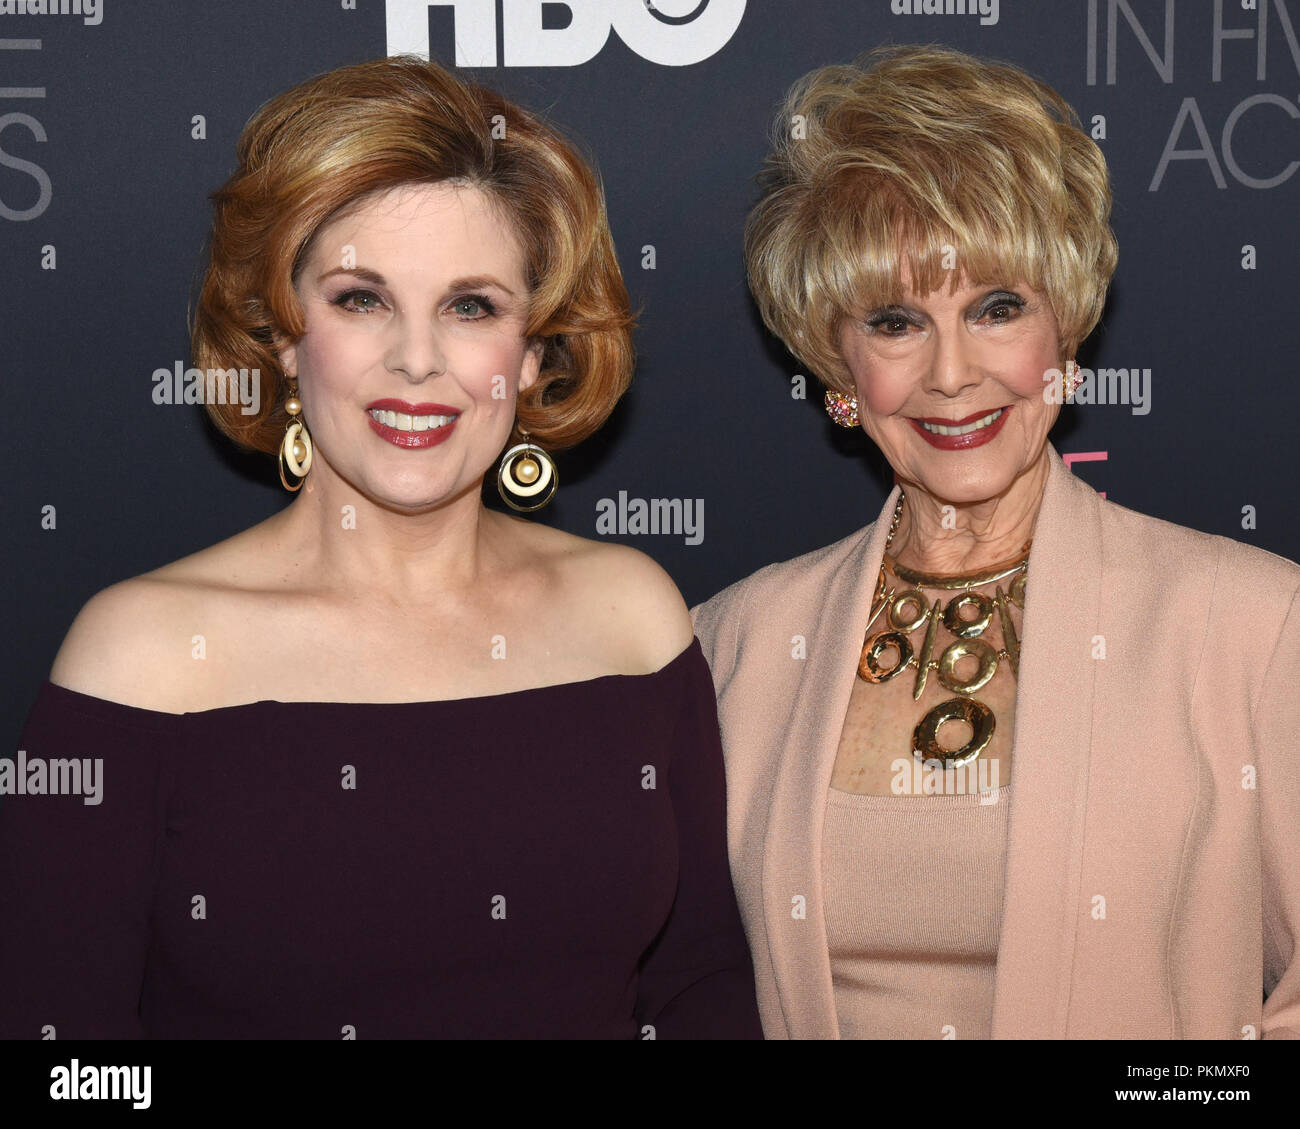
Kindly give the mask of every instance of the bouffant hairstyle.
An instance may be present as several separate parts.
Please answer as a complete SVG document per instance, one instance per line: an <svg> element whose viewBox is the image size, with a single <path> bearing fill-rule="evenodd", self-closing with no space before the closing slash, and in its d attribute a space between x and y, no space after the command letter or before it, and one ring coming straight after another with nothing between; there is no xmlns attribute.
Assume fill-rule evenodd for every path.
<svg viewBox="0 0 1300 1129"><path fill-rule="evenodd" d="M1112 201L1105 160L1069 105L1051 87L1009 64L982 60L946 47L927 45L878 47L851 65L828 66L810 73L793 85L775 122L772 151L760 179L761 197L748 219L745 243L749 283L766 326L829 387L851 393L852 382L838 347L843 320L904 299L900 265L905 257L913 287L923 295L961 277L971 284L1025 282L1046 294L1059 326L1062 357L1070 357L1098 322L1117 261L1117 243L1108 223Z"/></svg>
<svg viewBox="0 0 1300 1129"><path fill-rule="evenodd" d="M275 335L296 342L306 330L294 285L316 232L375 193L414 183L462 182L485 192L513 225L523 252L530 297L526 335L544 346L539 380L519 394L514 440L522 428L540 445L558 450L590 436L606 419L629 384L633 361L629 297L619 270L599 179L570 143L535 116L489 90L462 81L435 64L410 56L396 56L349 66L308 80L267 102L250 119L237 142L238 169L213 198L214 212L208 264L191 326L194 364L201 369L260 369L262 409L246 417L238 404L207 404L215 425L238 443L267 453L276 451L286 426L287 381L275 347Z"/></svg>

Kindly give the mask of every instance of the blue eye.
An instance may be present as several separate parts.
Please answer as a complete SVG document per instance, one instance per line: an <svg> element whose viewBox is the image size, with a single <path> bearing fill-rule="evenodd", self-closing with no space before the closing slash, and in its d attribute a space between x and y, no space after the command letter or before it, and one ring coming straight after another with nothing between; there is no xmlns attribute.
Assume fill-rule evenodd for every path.
<svg viewBox="0 0 1300 1129"><path fill-rule="evenodd" d="M494 314L495 309L490 300L483 295L473 295L459 298L453 301L450 308L461 320L481 320Z"/></svg>

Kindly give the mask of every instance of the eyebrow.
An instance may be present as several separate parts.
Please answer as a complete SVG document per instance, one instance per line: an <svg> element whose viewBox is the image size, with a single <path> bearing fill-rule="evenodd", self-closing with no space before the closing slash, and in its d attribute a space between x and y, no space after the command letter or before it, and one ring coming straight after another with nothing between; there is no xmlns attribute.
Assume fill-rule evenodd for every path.
<svg viewBox="0 0 1300 1129"><path fill-rule="evenodd" d="M515 292L491 275L463 276L452 280L445 289L449 291L476 290L491 288L499 289L510 297L515 297ZM323 273L316 278L318 284L335 275L349 275L383 287L388 285L383 276L377 272L365 267L344 268L337 267Z"/></svg>

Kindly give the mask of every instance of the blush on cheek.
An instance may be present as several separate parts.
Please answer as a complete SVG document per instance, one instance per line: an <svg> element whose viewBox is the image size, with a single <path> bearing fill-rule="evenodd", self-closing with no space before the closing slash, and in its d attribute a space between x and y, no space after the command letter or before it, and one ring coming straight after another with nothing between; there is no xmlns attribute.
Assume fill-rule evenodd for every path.
<svg viewBox="0 0 1300 1129"><path fill-rule="evenodd" d="M893 416L901 410L907 401L907 396L895 394L889 395L884 394L879 386L874 386L865 396L859 395L860 415L864 406L867 414L878 419L883 419Z"/></svg>
<svg viewBox="0 0 1300 1129"><path fill-rule="evenodd" d="M331 333L328 326L309 326L308 331L298 343L297 352L300 384L309 384L317 388L318 394L348 388L354 378L351 374L363 371L367 361L365 351L359 347L355 339L344 333Z"/></svg>
<svg viewBox="0 0 1300 1129"><path fill-rule="evenodd" d="M914 389L916 382L911 375L894 367L878 363L865 365L855 373L860 410L865 406L867 413L878 418L893 416L903 409Z"/></svg>
<svg viewBox="0 0 1300 1129"><path fill-rule="evenodd" d="M1044 390L1047 385L1043 375L1050 370L1061 368L1061 363L1051 355L1029 361L1012 371L1003 382L1009 391L1025 400L1041 400Z"/></svg>
<svg viewBox="0 0 1300 1129"><path fill-rule="evenodd" d="M476 350L472 356L466 356L461 371L467 375L463 385L467 392L486 409L493 411L513 403L523 362L522 343L515 342L510 345L488 350Z"/></svg>

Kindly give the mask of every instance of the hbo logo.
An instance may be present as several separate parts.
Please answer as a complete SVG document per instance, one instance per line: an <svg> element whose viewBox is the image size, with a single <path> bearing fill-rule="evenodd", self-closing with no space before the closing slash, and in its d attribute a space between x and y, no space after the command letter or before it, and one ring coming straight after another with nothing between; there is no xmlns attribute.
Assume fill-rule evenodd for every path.
<svg viewBox="0 0 1300 1129"><path fill-rule="evenodd" d="M648 61L667 66L693 65L715 54L732 38L746 10L745 0L489 0L386 0L387 54L412 53L429 58L429 10L434 7L451 7L454 12L455 64L464 67L515 67L572 66L586 63L604 48L612 28L626 45ZM497 3L501 4L502 59L497 58Z"/></svg>

